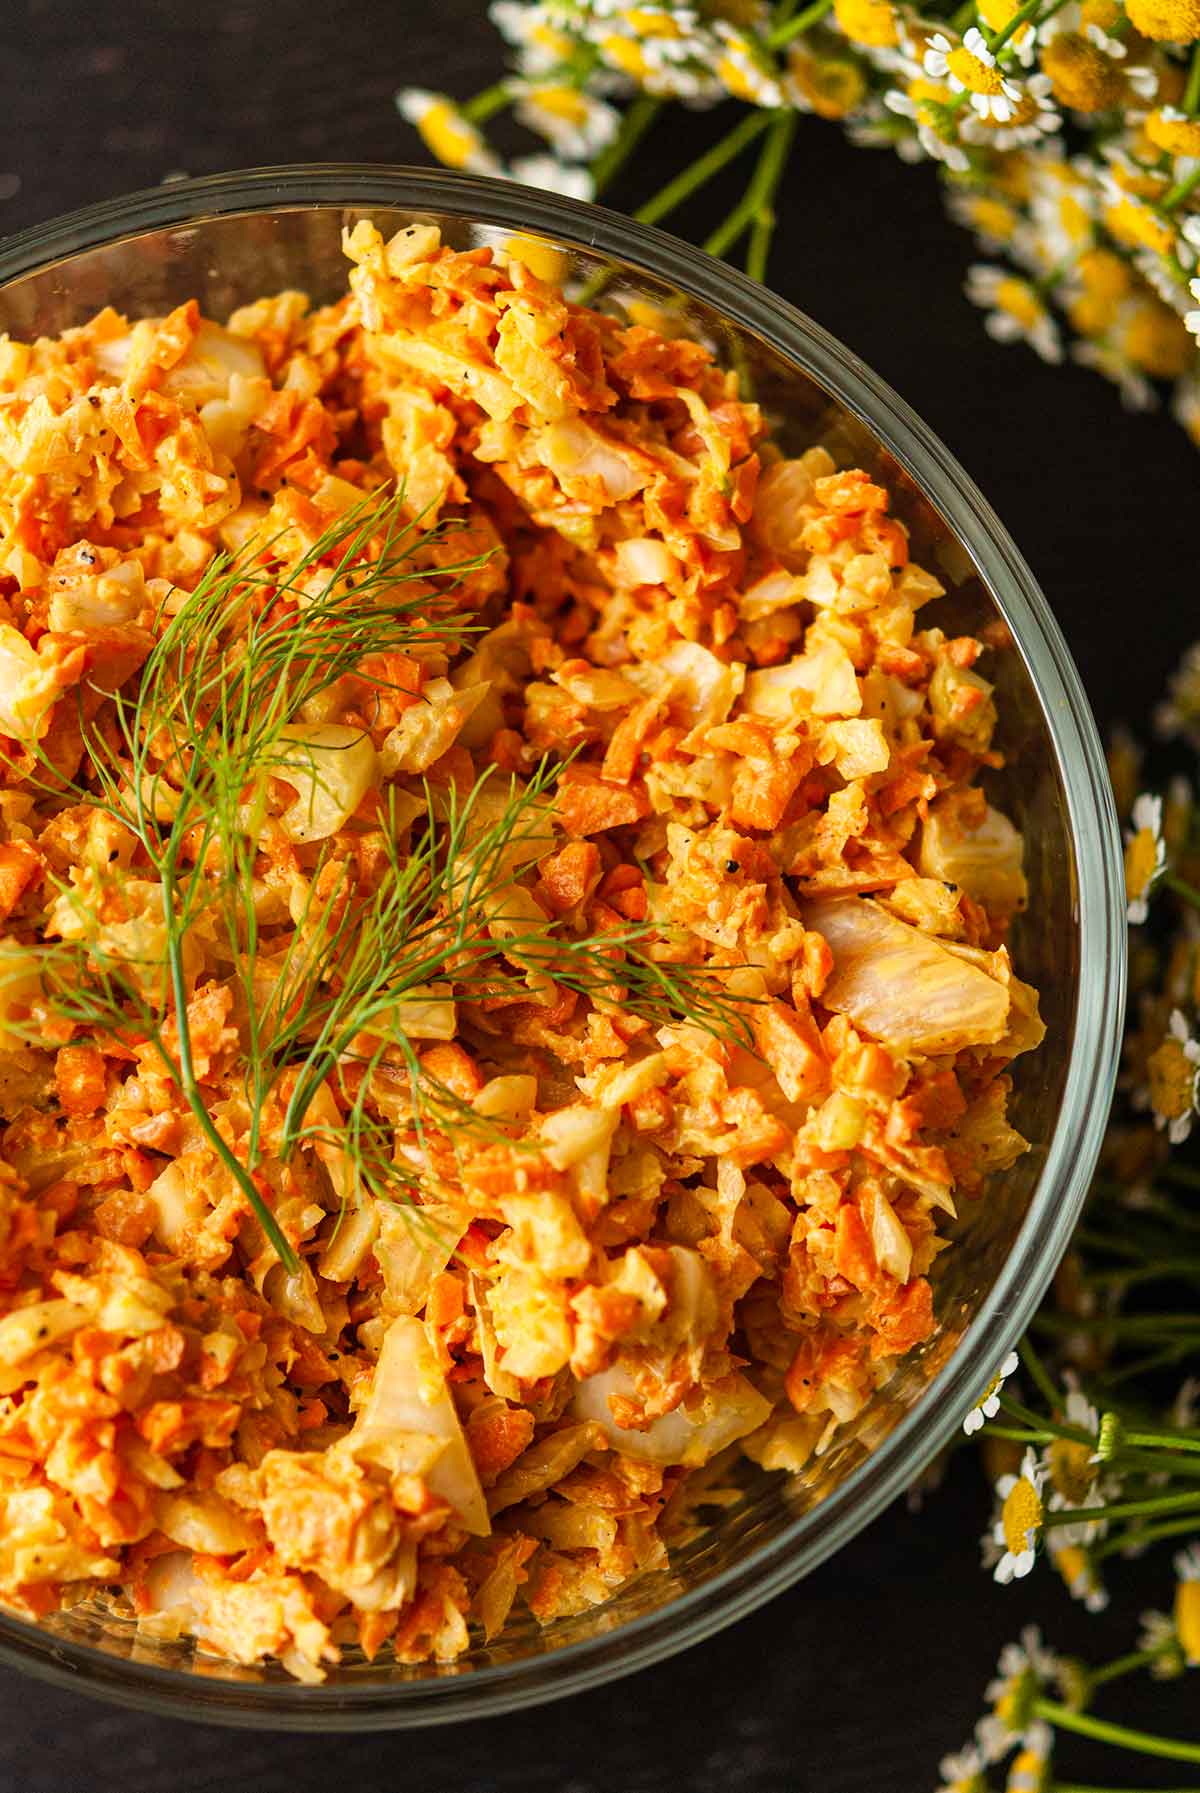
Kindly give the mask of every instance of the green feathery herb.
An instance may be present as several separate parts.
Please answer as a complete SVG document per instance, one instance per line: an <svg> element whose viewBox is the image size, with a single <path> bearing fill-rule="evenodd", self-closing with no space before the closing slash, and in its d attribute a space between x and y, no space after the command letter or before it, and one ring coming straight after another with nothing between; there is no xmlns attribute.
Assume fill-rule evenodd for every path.
<svg viewBox="0 0 1200 1793"><path fill-rule="evenodd" d="M135 964L104 945L80 890L66 891L83 935L44 949L43 983L50 1008L86 1038L147 1039L286 1268L297 1269L296 1255L261 1193L260 1165L312 1145L343 1154L363 1190L389 1196L416 1180L391 1151L391 1132L375 1112L379 1074L400 1067L419 1147L430 1132L486 1131L490 1123L420 1066L420 1006L441 1001L552 1000L560 987L658 1023L681 1015L712 1032L747 1031L743 1013L712 973L666 960L669 943L650 921L581 937L543 919L518 879L553 843L549 814L557 768L545 760L524 785L487 771L466 794L426 784L421 799L399 786L386 786L358 859L323 841L309 875L297 877L288 933L262 921L261 839L270 831L271 778L293 781L298 765L314 792L329 778L292 732L303 712L346 675L438 642L455 647L473 625L454 606L454 588L486 555L430 570L418 552L431 538L402 520L402 494L366 497L285 569L277 538L216 559L191 593L178 594L132 691L114 691L96 723L85 725L86 764L72 794L134 835L135 854L159 885L162 960ZM197 1069L188 1011L192 936L207 941L228 973L243 1041L249 1132L240 1156L214 1123Z"/></svg>

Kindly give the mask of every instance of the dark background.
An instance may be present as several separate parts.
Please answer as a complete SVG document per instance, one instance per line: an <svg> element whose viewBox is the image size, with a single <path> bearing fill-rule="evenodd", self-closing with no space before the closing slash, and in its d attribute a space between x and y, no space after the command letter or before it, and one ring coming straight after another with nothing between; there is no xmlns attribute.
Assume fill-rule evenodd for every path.
<svg viewBox="0 0 1200 1793"><path fill-rule="evenodd" d="M1000 1646L1036 1617L1055 1646L1102 1660L1133 1647L1139 1610L1171 1600L1168 1559L1112 1567L1113 1608L1098 1620L1071 1603L1047 1567L1009 1590L994 1588L977 1563L990 1500L973 1452L964 1453L919 1515L897 1506L823 1568L768 1608L672 1662L564 1703L459 1730L353 1738L224 1732L117 1711L0 1670L0 1793L319 1793L348 1785L372 1793L933 1793L940 1755L968 1738ZM960 290L973 245L943 214L933 171L844 144L835 126L803 119L783 195L770 282L886 377L958 455L1015 535L1062 622L1102 725L1143 721L1196 621L1197 453L1168 419L1124 414L1115 392L1090 371L1046 368L1028 350L992 345ZM0 1L0 233L183 172L194 175L284 161L425 159L392 102L402 82L469 95L500 74L500 42L476 0L207 0ZM651 136L607 201L619 209L637 205L716 134L713 118L676 113ZM1183 1735L1197 1731L1195 1686L1115 1685L1100 1703L1105 1715ZM1146 1789L1178 1784L1179 1772L1064 1737L1059 1762L1063 1778ZM680 234L704 234L741 193L738 171L675 219Z"/></svg>

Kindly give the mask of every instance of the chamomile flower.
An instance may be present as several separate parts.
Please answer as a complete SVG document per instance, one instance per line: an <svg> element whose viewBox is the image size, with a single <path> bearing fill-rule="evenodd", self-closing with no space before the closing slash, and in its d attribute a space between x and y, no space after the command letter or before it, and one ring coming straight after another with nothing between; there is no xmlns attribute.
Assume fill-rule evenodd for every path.
<svg viewBox="0 0 1200 1793"><path fill-rule="evenodd" d="M1072 1598L1082 1603L1089 1612L1095 1613L1105 1610L1109 1602L1109 1596L1101 1581L1092 1559L1084 1547L1076 1543L1059 1542L1056 1535L1051 1537L1048 1547L1051 1559Z"/></svg>
<svg viewBox="0 0 1200 1793"><path fill-rule="evenodd" d="M999 1505L991 1532L992 1543L1002 1549L994 1568L994 1580L1003 1585L1028 1574L1034 1565L1037 1545L1041 1537L1045 1511L1042 1495L1046 1475L1032 1449L1027 1449L1018 1474L1002 1476L994 1488Z"/></svg>
<svg viewBox="0 0 1200 1793"><path fill-rule="evenodd" d="M1174 1562L1177 1583L1174 1607L1174 1629L1185 1663L1191 1667L1200 1666L1200 1540L1176 1554Z"/></svg>
<svg viewBox="0 0 1200 1793"><path fill-rule="evenodd" d="M1191 296L1198 301L1198 307L1187 311L1183 316L1183 322L1186 329L1190 332L1200 341L1200 278L1194 278L1189 282L1188 289Z"/></svg>
<svg viewBox="0 0 1200 1793"><path fill-rule="evenodd" d="M1011 119L1015 105L1021 97L1021 89L1003 74L979 29L971 26L957 47L943 33L934 33L923 58L924 71L935 80L945 80L953 93L968 93L970 106L984 118L993 118L1003 123Z"/></svg>
<svg viewBox="0 0 1200 1793"><path fill-rule="evenodd" d="M1002 122L998 112L972 117L963 122L963 138L968 142L986 144L995 150L1004 151L1037 143L1061 129L1063 121L1048 76L1036 75L1027 79L1022 85L1008 115L1007 122Z"/></svg>
<svg viewBox="0 0 1200 1793"><path fill-rule="evenodd" d="M941 1781L937 1793L986 1793L983 1758L978 1748L969 1744L964 1750L944 1756L939 1766Z"/></svg>
<svg viewBox="0 0 1200 1793"><path fill-rule="evenodd" d="M396 95L396 103L401 115L417 129L430 152L447 167L476 173L495 174L502 172L499 159L491 152L477 128L465 116L453 100L446 95L417 88L405 88Z"/></svg>
<svg viewBox="0 0 1200 1793"><path fill-rule="evenodd" d="M1138 1105L1152 1109L1156 1128L1166 1129L1170 1144L1179 1144L1189 1136L1200 1101L1200 1045L1191 1035L1183 1014L1177 1009L1171 1013L1168 1033L1158 1048L1150 1054L1146 1067L1147 1086L1134 1094Z"/></svg>
<svg viewBox="0 0 1200 1793"><path fill-rule="evenodd" d="M1162 831L1162 798L1156 795L1143 792L1134 803L1131 816L1131 828L1127 831L1125 849L1125 878L1128 922L1137 925L1147 919L1150 898L1166 871L1166 849Z"/></svg>
<svg viewBox="0 0 1200 1793"><path fill-rule="evenodd" d="M518 50L520 72L526 76L535 76L563 63L575 47L574 39L560 26L554 7L527 3L523 0L494 0L489 9L489 17L506 40Z"/></svg>
<svg viewBox="0 0 1200 1793"><path fill-rule="evenodd" d="M1032 284L1002 267L975 263L969 269L965 289L968 299L986 310L985 330L999 342L1027 341L1046 362L1056 363L1062 359L1062 346L1058 330L1041 295Z"/></svg>
<svg viewBox="0 0 1200 1793"><path fill-rule="evenodd" d="M514 159L508 173L520 183L580 200L590 200L594 195L594 183L590 170L581 166L568 166L549 153Z"/></svg>
<svg viewBox="0 0 1200 1793"><path fill-rule="evenodd" d="M1015 1747L1024 1744L1038 1721L1032 1711L1033 1703L1043 1691L1052 1687L1059 1679L1062 1665L1059 1656L1043 1645L1038 1627L1023 1628L1020 1642L1006 1645L1000 1655L997 1675L988 1685L985 1696L991 1704L991 1712L976 1726L976 1740L986 1763L999 1761Z"/></svg>
<svg viewBox="0 0 1200 1793"><path fill-rule="evenodd" d="M915 152L912 138L903 139L899 149L903 159L918 159L922 155L942 163L953 173L965 173L970 165L968 156L951 133L955 128L946 109L947 88L930 83L918 76L910 81L906 91L894 87L884 93L884 105L896 115L912 120L916 125Z"/></svg>
<svg viewBox="0 0 1200 1793"><path fill-rule="evenodd" d="M1181 736L1200 749L1200 642L1196 642L1185 651L1176 670L1168 681L1168 697L1155 708L1154 727L1161 738L1168 739Z"/></svg>
<svg viewBox="0 0 1200 1793"><path fill-rule="evenodd" d="M521 95L513 109L518 120L546 141L556 156L568 161L587 162L610 143L620 125L621 115L615 107L574 85L558 83L528 86Z"/></svg>
<svg viewBox="0 0 1200 1793"><path fill-rule="evenodd" d="M1009 1765L1005 1783L1005 1793L1042 1793L1048 1784L1049 1765L1053 1744L1053 1735L1048 1725L1042 1720L1036 1720L1028 1727L1017 1754Z"/></svg>
<svg viewBox="0 0 1200 1793"><path fill-rule="evenodd" d="M1200 37L1200 0L1126 0L1126 11L1133 26L1144 37L1181 44L1187 44Z"/></svg>
<svg viewBox="0 0 1200 1793"><path fill-rule="evenodd" d="M1005 1382L1018 1369L1019 1359L1017 1351L1011 1351L1003 1361L995 1375L976 1404L966 1416L963 1422L963 1430L969 1436L981 1429L987 1419L994 1418L999 1411L1000 1392Z"/></svg>
<svg viewBox="0 0 1200 1793"><path fill-rule="evenodd" d="M1163 1680L1176 1678L1184 1673L1187 1667L1173 1619L1165 1614L1152 1609L1141 1613L1141 1626L1138 1638L1138 1650L1145 1652L1154 1652L1154 1659L1149 1666L1152 1678Z"/></svg>
<svg viewBox="0 0 1200 1793"><path fill-rule="evenodd" d="M764 107L775 108L781 105L783 97L780 85L768 68L761 62L752 39L744 32L726 20L718 20L714 28L718 43L714 72L731 97Z"/></svg>
<svg viewBox="0 0 1200 1793"><path fill-rule="evenodd" d="M1171 1425L1180 1429L1195 1428L1200 1410L1200 1377L1188 1376L1181 1384L1172 1402L1169 1417Z"/></svg>
<svg viewBox="0 0 1200 1793"><path fill-rule="evenodd" d="M1158 405L1158 395L1148 379L1113 342L1084 341L1073 344L1070 353L1076 363L1099 373L1117 387L1123 406L1129 411L1151 411Z"/></svg>
<svg viewBox="0 0 1200 1793"><path fill-rule="evenodd" d="M1144 129L1151 142L1158 148L1171 156L1189 158L1200 157L1200 119L1169 105L1163 105L1150 113L1145 122Z"/></svg>

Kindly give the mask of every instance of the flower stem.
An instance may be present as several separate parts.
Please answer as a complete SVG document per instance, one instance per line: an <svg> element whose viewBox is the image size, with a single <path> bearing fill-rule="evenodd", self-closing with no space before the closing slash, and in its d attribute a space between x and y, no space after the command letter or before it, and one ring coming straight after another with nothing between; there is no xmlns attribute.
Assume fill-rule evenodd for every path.
<svg viewBox="0 0 1200 1793"><path fill-rule="evenodd" d="M1132 1652L1088 1673L1087 1682L1089 1692L1151 1663L1161 1655L1161 1649L1151 1648Z"/></svg>
<svg viewBox="0 0 1200 1793"><path fill-rule="evenodd" d="M480 125L512 103L514 97L510 83L506 80L502 80L477 93L460 107L461 115L474 124Z"/></svg>
<svg viewBox="0 0 1200 1793"><path fill-rule="evenodd" d="M750 277L761 283L765 278L767 262L776 219L773 204L774 197L785 169L796 128L797 114L790 109L777 118L764 146L759 166L747 197L755 202L750 241L746 261L746 270Z"/></svg>
<svg viewBox="0 0 1200 1793"><path fill-rule="evenodd" d="M724 221L705 241L703 247L710 255L723 256L750 225L755 224L764 208L769 208L770 197L780 176L794 129L796 115L791 110L780 110L769 114L770 133L745 194Z"/></svg>
<svg viewBox="0 0 1200 1793"><path fill-rule="evenodd" d="M769 128L773 114L762 110L748 113L734 129L633 213L634 218L641 223L654 224L675 209L731 161L758 136Z"/></svg>
<svg viewBox="0 0 1200 1793"><path fill-rule="evenodd" d="M1171 1760L1200 1763L1200 1744L1139 1731L1079 1712L1053 1701L1038 1698L1033 1701L1032 1712L1052 1726L1143 1754Z"/></svg>
<svg viewBox="0 0 1200 1793"><path fill-rule="evenodd" d="M1086 1508L1058 1509L1045 1512L1041 1520L1044 1528L1080 1521L1090 1522L1118 1518L1135 1517L1144 1513L1165 1513L1200 1509L1200 1491L1186 1494L1166 1495L1135 1501Z"/></svg>
<svg viewBox="0 0 1200 1793"><path fill-rule="evenodd" d="M1062 1404L1061 1396L1046 1368L1028 1336L1019 1345L1019 1356L1020 1360L1053 1409L1061 1408Z"/></svg>
<svg viewBox="0 0 1200 1793"><path fill-rule="evenodd" d="M595 194L599 194L611 181L630 156L654 121L662 107L664 101L652 95L640 94L627 109L616 137L596 159L591 168Z"/></svg>
<svg viewBox="0 0 1200 1793"><path fill-rule="evenodd" d="M1056 1779L1047 1784L1046 1793L1138 1793L1138 1789L1099 1786L1088 1784L1060 1781ZM1193 1787L1187 1788L1162 1788L1159 1793L1200 1793L1200 1788Z"/></svg>
<svg viewBox="0 0 1200 1793"><path fill-rule="evenodd" d="M768 48L773 50L783 47L814 25L830 10L833 0L813 0L812 4L795 17L780 25L768 33L765 41Z"/></svg>
<svg viewBox="0 0 1200 1793"><path fill-rule="evenodd" d="M1200 108L1200 41L1194 46L1187 84L1181 102L1181 109L1190 116L1194 116Z"/></svg>
<svg viewBox="0 0 1200 1793"><path fill-rule="evenodd" d="M988 46L994 55L1004 46L1023 25L1041 11L1044 0L1026 0L1025 4L1018 9L1001 29L988 34Z"/></svg>
<svg viewBox="0 0 1200 1793"><path fill-rule="evenodd" d="M1196 1515L1189 1514L1181 1518L1164 1521L1160 1524L1135 1530L1127 1530L1090 1546L1091 1556L1097 1562L1121 1553L1132 1543L1136 1542L1139 1547L1159 1542L1167 1538L1194 1534L1197 1528Z"/></svg>

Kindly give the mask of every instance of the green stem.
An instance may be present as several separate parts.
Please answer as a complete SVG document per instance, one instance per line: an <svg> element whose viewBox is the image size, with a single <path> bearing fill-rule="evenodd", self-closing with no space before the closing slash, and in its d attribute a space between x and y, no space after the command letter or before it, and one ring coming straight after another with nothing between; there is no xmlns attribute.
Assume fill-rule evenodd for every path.
<svg viewBox="0 0 1200 1793"><path fill-rule="evenodd" d="M1131 1542L1147 1546L1169 1538L1194 1534L1197 1529L1197 1518L1190 1514L1182 1518L1165 1521L1155 1526L1148 1526L1136 1531L1126 1531L1118 1535L1110 1537L1090 1547L1092 1558L1097 1562L1121 1553Z"/></svg>
<svg viewBox="0 0 1200 1793"><path fill-rule="evenodd" d="M483 90L464 103L460 109L462 116L474 124L480 125L512 103L515 96L508 80L502 80Z"/></svg>
<svg viewBox="0 0 1200 1793"><path fill-rule="evenodd" d="M640 94L627 109L616 137L594 161L591 169L594 191L598 195L612 180L631 155L656 118L663 105L662 99L646 94Z"/></svg>
<svg viewBox="0 0 1200 1793"><path fill-rule="evenodd" d="M734 129L632 214L641 223L654 224L675 209L731 161L758 136L768 129L773 116L770 112L758 110L747 114Z"/></svg>
<svg viewBox="0 0 1200 1793"><path fill-rule="evenodd" d="M797 16L778 26L768 34L765 41L768 48L772 50L778 49L787 45L819 21L831 8L833 0L813 0L813 3Z"/></svg>
<svg viewBox="0 0 1200 1793"><path fill-rule="evenodd" d="M1194 46L1187 83L1180 108L1190 116L1194 116L1200 108L1200 41Z"/></svg>
<svg viewBox="0 0 1200 1793"><path fill-rule="evenodd" d="M1020 1360L1049 1403L1053 1410L1062 1407L1062 1398L1043 1362L1028 1336L1021 1341L1019 1348Z"/></svg>
<svg viewBox="0 0 1200 1793"><path fill-rule="evenodd" d="M993 33L986 33L988 46L994 55L1000 50L1024 24L1043 10L1043 0L1026 0L1025 4L1018 9L1001 29Z"/></svg>
<svg viewBox="0 0 1200 1793"><path fill-rule="evenodd" d="M1082 1443L1095 1443L1093 1436L1084 1428L1066 1424L1050 1417L1041 1416L1006 1394L1002 1393L998 1397L1001 1409L1031 1429L1048 1432L1055 1436Z"/></svg>
<svg viewBox="0 0 1200 1793"><path fill-rule="evenodd" d="M1056 1779L1047 1784L1046 1793L1138 1793L1138 1789L1099 1786L1090 1784L1060 1781ZM1176 1787L1161 1789L1159 1793L1200 1793L1200 1788L1195 1787L1183 1788Z"/></svg>
<svg viewBox="0 0 1200 1793"><path fill-rule="evenodd" d="M773 201L786 166L797 124L797 113L789 110L776 124L769 135L762 156L763 173L746 261L746 270L750 277L761 283L765 280L768 256L776 220Z"/></svg>
<svg viewBox="0 0 1200 1793"><path fill-rule="evenodd" d="M1171 1428L1158 1431L1124 1430L1122 1442L1135 1446L1159 1448L1169 1446L1181 1451L1200 1453L1200 1435L1193 1433L1184 1433Z"/></svg>
<svg viewBox="0 0 1200 1793"><path fill-rule="evenodd" d="M757 219L769 200L780 175L794 129L796 114L789 109L767 114L771 132L762 150L745 194L721 225L706 239L703 246L706 252L717 257L722 256Z"/></svg>
<svg viewBox="0 0 1200 1793"><path fill-rule="evenodd" d="M1054 1510L1045 1512L1042 1519L1043 1529L1081 1521L1088 1522L1138 1516L1144 1513L1164 1513L1200 1509L1200 1492L1187 1494L1165 1495L1142 1500L1088 1508Z"/></svg>
<svg viewBox="0 0 1200 1793"><path fill-rule="evenodd" d="M1064 1705L1038 1697L1033 1703L1033 1713L1055 1727L1143 1754L1170 1760L1200 1763L1200 1744L1157 1736L1099 1719L1090 1714L1076 1712Z"/></svg>
<svg viewBox="0 0 1200 1793"><path fill-rule="evenodd" d="M1036 1318L1040 1329L1059 1334L1068 1334L1078 1331L1134 1336L1164 1337L1177 1333L1200 1333L1200 1316L1191 1314L1114 1316L1088 1315L1071 1316L1042 1311Z"/></svg>
<svg viewBox="0 0 1200 1793"><path fill-rule="evenodd" d="M172 925L177 905L177 895L173 867L164 866L162 874L162 902L166 917L167 959L177 1026L180 1088L198 1124L216 1153L248 1200L266 1236L290 1275L299 1270L299 1260L258 1191L247 1169L243 1166L219 1132L209 1113L195 1075L187 1012L187 996L182 954L182 938L178 929Z"/></svg>
<svg viewBox="0 0 1200 1793"><path fill-rule="evenodd" d="M1033 1444L1046 1444L1054 1441L1057 1436L1053 1432L1003 1427L989 1422L985 1429L985 1436Z"/></svg>
<svg viewBox="0 0 1200 1793"><path fill-rule="evenodd" d="M1094 1692L1099 1687L1150 1664L1160 1656L1162 1650L1153 1648L1135 1651L1116 1659L1108 1664L1089 1673L1087 1677L1087 1684L1090 1692Z"/></svg>
<svg viewBox="0 0 1200 1793"><path fill-rule="evenodd" d="M1161 203L1161 209L1166 212L1170 212L1182 203L1200 183L1200 169L1196 169L1184 179L1178 182L1164 197ZM1167 881L1172 882L1169 874Z"/></svg>
<svg viewBox="0 0 1200 1793"><path fill-rule="evenodd" d="M1163 879L1165 885L1184 900L1195 907L1200 908L1200 890L1169 869ZM1200 177L1199 170L1166 195L1162 203L1162 209L1169 209L1173 203L1177 203L1190 191Z"/></svg>

